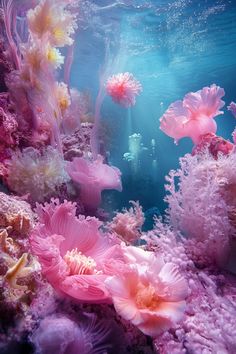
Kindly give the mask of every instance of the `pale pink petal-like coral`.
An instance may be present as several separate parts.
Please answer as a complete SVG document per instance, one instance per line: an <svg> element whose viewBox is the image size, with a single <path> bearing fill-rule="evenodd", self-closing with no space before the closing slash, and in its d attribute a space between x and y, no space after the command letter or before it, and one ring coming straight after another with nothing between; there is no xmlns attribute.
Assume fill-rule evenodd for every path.
<svg viewBox="0 0 236 354"><path fill-rule="evenodd" d="M106 87L107 94L113 99L113 101L127 108L135 105L136 100L136 96L139 95L142 90L142 87L139 81L135 79L133 75L131 73L127 72L125 73L121 73L110 77L107 82Z"/></svg>
<svg viewBox="0 0 236 354"><path fill-rule="evenodd" d="M101 194L102 190L109 189L114 189L120 191L122 190L121 180L120 177L121 173L118 168L103 163L103 158L99 155L96 161L89 161L84 158L74 158L72 162L68 162L67 167L67 171L72 180L80 185L80 198L83 204L88 208L94 209L98 207L101 201Z"/></svg>
<svg viewBox="0 0 236 354"><path fill-rule="evenodd" d="M182 319L185 308L185 299L188 294L188 288L186 280L180 274L176 266L170 262L165 264L162 260L157 258L152 252L145 252L144 250L129 246L124 249L125 259L130 261L130 270L121 275L108 278L105 282L112 296L115 308L118 314L135 325L144 333L153 337L157 337L160 333L171 328L174 324Z"/></svg>
<svg viewBox="0 0 236 354"><path fill-rule="evenodd" d="M209 87L205 87L201 90L194 93L192 92L186 95L182 101L177 101L171 104L160 120L160 129L176 141L184 137L189 137L193 140L194 144L198 143L201 136L208 133L216 133L217 126L214 117L222 113L219 109L223 107L224 103L221 99L224 95L224 90L214 84Z"/></svg>
<svg viewBox="0 0 236 354"><path fill-rule="evenodd" d="M101 223L97 218L86 218L81 215L78 219L75 215L75 205L67 202L60 204L56 201L51 202L53 203L43 206L38 206L37 210L40 220L39 224L32 233L30 240L33 253L37 255L42 267L42 271L48 280L55 289L77 300L81 301L98 303L110 301L110 296L104 284L105 279L110 275L116 274L119 267L116 265L123 262L123 256L119 245L113 241L99 230Z"/></svg>

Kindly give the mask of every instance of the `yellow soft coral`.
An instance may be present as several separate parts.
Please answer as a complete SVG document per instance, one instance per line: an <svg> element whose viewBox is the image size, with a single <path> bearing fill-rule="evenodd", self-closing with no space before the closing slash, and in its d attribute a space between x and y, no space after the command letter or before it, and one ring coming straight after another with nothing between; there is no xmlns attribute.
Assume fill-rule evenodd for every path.
<svg viewBox="0 0 236 354"><path fill-rule="evenodd" d="M29 27L31 34L36 36L40 39L46 36L49 42L52 46L61 47L67 45L71 45L73 42L71 36L74 32L77 27L75 21L75 16L65 9L67 2L60 0L61 1L51 0L42 0L35 8L28 11L27 15Z"/></svg>

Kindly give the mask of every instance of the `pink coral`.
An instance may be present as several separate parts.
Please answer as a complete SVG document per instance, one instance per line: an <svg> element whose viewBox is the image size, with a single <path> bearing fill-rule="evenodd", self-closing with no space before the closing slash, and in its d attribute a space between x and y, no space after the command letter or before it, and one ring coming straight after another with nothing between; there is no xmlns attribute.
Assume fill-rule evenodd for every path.
<svg viewBox="0 0 236 354"><path fill-rule="evenodd" d="M171 171L167 178L168 184L165 189L170 193L165 197L169 205L168 212L170 222L175 230L181 231L186 237L185 246L193 260L200 265L218 264L222 265L227 259L231 245L231 238L234 231L230 223L229 214L236 205L235 193L236 179L236 154L233 150L229 155L219 155L217 160L207 152L203 154L194 156L188 155L180 159L180 168L176 171Z"/></svg>
<svg viewBox="0 0 236 354"><path fill-rule="evenodd" d="M141 228L144 222L144 215L142 211L142 207L140 206L138 202L131 202L133 206L128 210L124 209L122 213L117 213L113 219L109 226L117 235L125 241L129 243L134 241L138 239L141 235Z"/></svg>
<svg viewBox="0 0 236 354"><path fill-rule="evenodd" d="M171 263L164 263L161 258L157 258L153 252L148 252L133 246L124 248L124 255L127 262L131 265L131 269L118 277L115 276L106 280L106 285L111 293L116 311L125 319L132 322L135 325L144 333L153 337L157 337L161 333L170 328L183 317L185 306L185 299L188 293L188 288L186 280L180 274L177 267Z"/></svg>
<svg viewBox="0 0 236 354"><path fill-rule="evenodd" d="M187 94L182 101L177 101L171 104L160 120L160 129L176 141L184 137L190 137L196 145L199 141L201 136L208 133L216 133L217 126L214 117L222 113L219 109L223 107L224 103L221 99L225 94L223 89L214 84L209 87L205 87L201 90L194 93L192 92Z"/></svg>
<svg viewBox="0 0 236 354"><path fill-rule="evenodd" d="M80 301L97 303L110 301L110 296L104 284L105 279L110 275L116 274L119 268L118 265L122 260L122 255L119 245L113 241L110 241L108 236L100 231L101 222L95 218L86 218L81 215L78 219L75 215L76 210L75 205L68 202L59 205L56 201L44 206L38 206L37 210L40 221L39 225L33 230L30 240L33 253L37 255L41 264L43 273L55 289L75 299Z"/></svg>
<svg viewBox="0 0 236 354"><path fill-rule="evenodd" d="M215 159L217 159L219 153L225 154L226 155L230 153L233 150L234 146L230 141L226 140L221 137L218 136L213 133L207 133L209 134L202 135L199 142L194 148L192 152L193 155L203 152L206 148Z"/></svg>
<svg viewBox="0 0 236 354"><path fill-rule="evenodd" d="M86 207L90 209L94 209L98 207L101 201L101 194L102 190L107 189L115 189L121 192L122 188L120 176L121 174L118 168L104 164L102 156L98 156L97 160L93 161L86 160L85 158L75 158L67 164L67 171L72 180L80 185L80 198L82 202Z"/></svg>
<svg viewBox="0 0 236 354"><path fill-rule="evenodd" d="M235 102L231 102L229 106L227 107L230 112L231 110L231 112L236 119L236 103Z"/></svg>
<svg viewBox="0 0 236 354"><path fill-rule="evenodd" d="M108 80L106 86L107 94L111 96L114 102L115 102L127 108L131 106L134 106L136 101L136 96L139 95L142 90L142 87L139 81L137 81L131 73L127 72L111 76Z"/></svg>

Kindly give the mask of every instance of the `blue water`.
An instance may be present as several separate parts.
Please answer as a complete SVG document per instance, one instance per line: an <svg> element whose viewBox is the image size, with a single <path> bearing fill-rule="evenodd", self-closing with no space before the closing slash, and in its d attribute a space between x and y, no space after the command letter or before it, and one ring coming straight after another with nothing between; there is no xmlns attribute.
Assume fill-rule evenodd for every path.
<svg viewBox="0 0 236 354"><path fill-rule="evenodd" d="M109 1L84 1L80 17L78 38L76 39L75 58L71 75L71 85L83 90L90 90L94 104L99 87L99 73L105 67L108 74L131 71L143 85L143 91L134 108L127 110L114 104L109 97L105 98L102 107L102 124L107 126L111 140L109 147L110 152L109 161L120 168L123 174L123 193L108 194L105 207L120 208L128 205L129 200L140 200L145 210L156 207L162 213L166 207L163 201L165 177L169 170L177 167L179 157L192 150L191 139L182 139L177 147L172 140L159 130L159 118L173 101L180 99L187 93L215 83L225 89L225 114L216 118L218 125L218 134L229 140L236 122L226 108L231 101L236 99L236 83L235 79L236 65L235 55L236 51L236 0L213 0L141 1ZM140 152L138 166L134 167L131 163L123 159L123 154L128 151L128 136L135 133L141 134L144 149Z"/></svg>

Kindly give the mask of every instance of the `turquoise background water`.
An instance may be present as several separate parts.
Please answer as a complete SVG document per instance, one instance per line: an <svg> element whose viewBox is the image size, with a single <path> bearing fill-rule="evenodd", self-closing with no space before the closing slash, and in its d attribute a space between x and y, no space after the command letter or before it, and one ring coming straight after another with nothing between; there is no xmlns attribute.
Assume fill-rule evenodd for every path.
<svg viewBox="0 0 236 354"><path fill-rule="evenodd" d="M84 1L80 12L79 31L76 39L75 56L71 74L71 85L83 90L89 90L94 104L99 87L99 77L104 67L107 75L128 71L134 74L142 84L143 90L135 107L127 110L113 103L109 97L105 98L102 107L102 124L107 126L111 140L109 161L119 167L123 174L123 193L108 193L106 198L106 208L114 209L127 206L129 200L140 200L145 210L156 206L162 214L166 206L163 201L165 177L169 170L177 167L179 157L192 150L192 143L190 139L182 139L178 146L159 129L159 119L172 102L182 98L187 93L215 83L225 89L225 114L216 118L218 125L218 134L230 140L235 124L235 120L226 107L232 100L236 100L236 83L235 79L236 65L235 55L236 51L236 1L185 0L171 1ZM128 151L128 136L134 133L141 133L144 149L139 156L139 166L135 169L130 162L123 159L123 154ZM155 148L150 142L155 138Z"/></svg>

